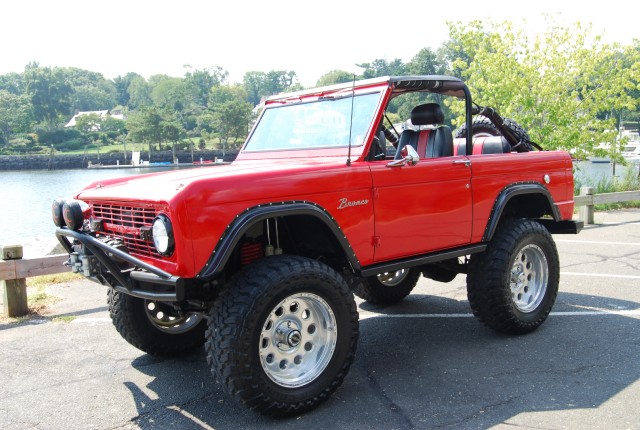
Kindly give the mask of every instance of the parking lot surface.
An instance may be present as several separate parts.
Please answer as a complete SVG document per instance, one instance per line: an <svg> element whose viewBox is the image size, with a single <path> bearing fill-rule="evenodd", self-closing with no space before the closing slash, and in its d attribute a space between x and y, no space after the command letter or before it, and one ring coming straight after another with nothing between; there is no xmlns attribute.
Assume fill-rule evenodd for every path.
<svg viewBox="0 0 640 430"><path fill-rule="evenodd" d="M555 235L561 262L560 292L551 316L538 330L526 336L504 336L487 329L472 316L466 297L465 277L461 275L446 285L422 278L413 294L396 306L378 308L359 301L360 337L356 359L344 383L332 398L317 409L299 417L282 420L269 419L249 411L233 402L211 376L203 350L179 359L160 359L144 354L126 343L113 328L106 310L106 288L84 280L49 287L48 294L63 299L51 306L48 317L19 324L0 324L0 429L167 429L257 429L282 428L331 429L533 428L558 429L640 429L640 360L640 209L595 214L597 225L587 227L578 235Z"/></svg>

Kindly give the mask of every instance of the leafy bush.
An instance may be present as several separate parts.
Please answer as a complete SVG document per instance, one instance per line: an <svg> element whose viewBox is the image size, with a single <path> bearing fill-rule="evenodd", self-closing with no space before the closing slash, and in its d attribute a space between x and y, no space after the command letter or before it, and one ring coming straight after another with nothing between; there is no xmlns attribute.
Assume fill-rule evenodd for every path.
<svg viewBox="0 0 640 430"><path fill-rule="evenodd" d="M86 143L86 141L84 137L78 137L80 138L75 138L67 140L61 143L57 146L57 149L64 151L70 151L77 150L83 148Z"/></svg>
<svg viewBox="0 0 640 430"><path fill-rule="evenodd" d="M73 128L69 128L65 129L58 129L51 131L43 130L39 130L37 134L38 136L38 142L42 145L53 145L57 149L63 149L59 147L62 143L78 139L82 139L84 143L84 136L82 132Z"/></svg>

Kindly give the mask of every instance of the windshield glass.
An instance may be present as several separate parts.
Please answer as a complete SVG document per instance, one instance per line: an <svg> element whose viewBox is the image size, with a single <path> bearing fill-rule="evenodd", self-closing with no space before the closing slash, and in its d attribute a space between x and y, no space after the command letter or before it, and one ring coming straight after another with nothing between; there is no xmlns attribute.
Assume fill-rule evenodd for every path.
<svg viewBox="0 0 640 430"><path fill-rule="evenodd" d="M351 144L356 147L363 144L367 132L371 125L376 108L379 102L381 93L377 92L368 94L352 96L337 96L320 98L316 101L267 108L245 146L244 151L268 151L329 148L347 146L349 138L351 119ZM352 99L353 101L353 117L352 114Z"/></svg>

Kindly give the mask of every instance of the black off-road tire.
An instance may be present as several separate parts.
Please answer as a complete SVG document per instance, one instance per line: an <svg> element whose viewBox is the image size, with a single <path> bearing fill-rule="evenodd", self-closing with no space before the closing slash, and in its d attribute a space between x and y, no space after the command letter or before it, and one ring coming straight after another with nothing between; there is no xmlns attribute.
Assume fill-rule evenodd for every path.
<svg viewBox="0 0 640 430"><path fill-rule="evenodd" d="M186 320L183 329L172 327L161 328L158 324L154 323L148 315L147 307L148 301L109 289L108 294L108 304L110 316L115 327L122 337L133 346L149 354L168 357L182 355L201 347L205 341L206 320L200 316L192 315L193 320Z"/></svg>
<svg viewBox="0 0 640 430"><path fill-rule="evenodd" d="M533 331L543 323L549 314L557 297L559 282L559 259L556 247L552 237L545 227L535 221L518 219L503 221L488 246L485 252L472 255L469 263L467 279L468 298L474 315L487 326L499 332L510 334L523 334Z"/></svg>
<svg viewBox="0 0 640 430"><path fill-rule="evenodd" d="M479 115L474 118L472 124L472 136L480 135L501 136L500 132L492 122L486 117ZM512 130L518 139L523 142L522 145L526 150L521 150L517 152L533 151L533 147L530 143L530 137L526 130L514 120L509 118L504 118L504 122L507 127ZM460 128L456 131L455 138L462 138L466 137L466 123L463 123Z"/></svg>
<svg viewBox="0 0 640 430"><path fill-rule="evenodd" d="M211 308L206 338L207 360L215 377L237 401L262 414L273 416L288 416L297 415L314 408L327 399L341 385L354 359L359 333L358 315L353 296L344 279L330 267L317 261L297 256L271 256L258 261L246 267L233 277Z"/></svg>
<svg viewBox="0 0 640 430"><path fill-rule="evenodd" d="M357 282L353 288L354 294L372 304L390 305L399 302L412 292L420 277L421 272L414 268L409 269L403 269L403 275L398 275L400 271L392 272L370 277L362 278ZM399 276L401 276L401 279L393 279ZM385 282L386 277L391 280Z"/></svg>

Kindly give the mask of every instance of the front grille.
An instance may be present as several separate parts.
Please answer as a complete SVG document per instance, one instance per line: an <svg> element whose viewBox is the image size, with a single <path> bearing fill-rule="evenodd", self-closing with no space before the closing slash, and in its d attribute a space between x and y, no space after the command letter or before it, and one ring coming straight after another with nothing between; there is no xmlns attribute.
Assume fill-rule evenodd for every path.
<svg viewBox="0 0 640 430"><path fill-rule="evenodd" d="M150 229L155 218L161 209L152 205L142 206L125 205L116 203L93 203L93 214L96 219L102 220L102 224L103 230L100 234L119 239L123 242L129 253L149 257L162 258L155 249L152 240L146 240L141 237L141 228ZM149 234L146 238L150 238Z"/></svg>

